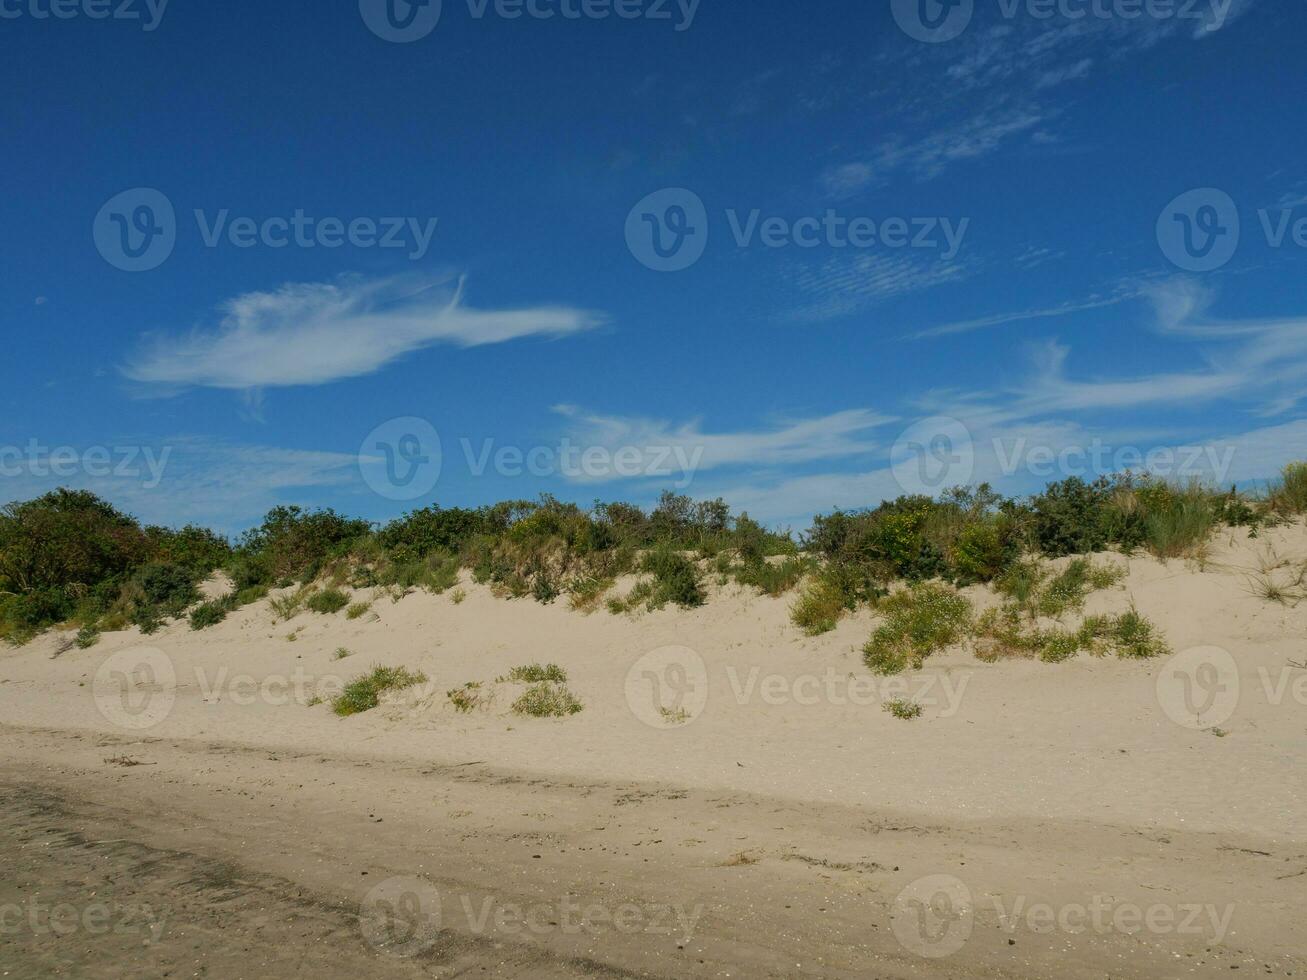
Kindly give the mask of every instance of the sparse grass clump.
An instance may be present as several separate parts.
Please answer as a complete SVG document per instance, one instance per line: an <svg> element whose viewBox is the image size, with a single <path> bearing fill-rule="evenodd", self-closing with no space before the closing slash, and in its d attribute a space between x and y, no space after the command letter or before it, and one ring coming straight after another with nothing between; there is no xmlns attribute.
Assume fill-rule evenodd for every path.
<svg viewBox="0 0 1307 980"><path fill-rule="evenodd" d="M903 698L896 698L885 703L883 707L886 712L901 720L912 720L921 716L923 712L923 706L919 703Z"/></svg>
<svg viewBox="0 0 1307 980"><path fill-rule="evenodd" d="M1039 628L1023 618L1019 610L1010 605L989 610L979 618L973 631L976 658L991 663L1006 658L1033 658L1052 664L1065 662L1084 652L1097 656L1114 655L1122 659L1150 659L1165 655L1170 651L1154 625L1133 609L1120 616L1088 616L1075 631Z"/></svg>
<svg viewBox="0 0 1307 980"><path fill-rule="evenodd" d="M610 590L616 582L613 578L589 575L576 578L568 583L569 603L572 609L587 613L593 612L603 598L604 594Z"/></svg>
<svg viewBox="0 0 1307 980"><path fill-rule="evenodd" d="M808 582L791 609L791 620L809 636L815 636L834 630L840 619L855 603L845 593L836 578L826 571Z"/></svg>
<svg viewBox="0 0 1307 980"><path fill-rule="evenodd" d="M347 658L352 655L352 652L348 649L344 647L339 647L334 652L331 659L338 661Z"/></svg>
<svg viewBox="0 0 1307 980"><path fill-rule="evenodd" d="M454 605L460 605L467 599L467 594L465 590L461 588L455 588L451 594L451 600Z"/></svg>
<svg viewBox="0 0 1307 980"><path fill-rule="evenodd" d="M544 682L532 686L513 702L511 710L518 715L540 718L559 718L577 714L583 710L583 705L565 686Z"/></svg>
<svg viewBox="0 0 1307 980"><path fill-rule="evenodd" d="M513 668L505 678L508 682L529 684L542 682L565 683L567 679L566 670L555 664L542 665L537 663Z"/></svg>
<svg viewBox="0 0 1307 980"><path fill-rule="evenodd" d="M344 717L368 711L377 707L383 693L401 690L426 682L428 678L421 672L412 672L402 667L375 666L371 672L348 683L341 694L333 700L332 707L335 714Z"/></svg>
<svg viewBox="0 0 1307 980"><path fill-rule="evenodd" d="M329 588L314 594L307 600L307 606L311 611L319 614L328 615L336 613L350 604L349 595L342 590L333 588Z"/></svg>
<svg viewBox="0 0 1307 980"><path fill-rule="evenodd" d="M1108 640L1115 650L1118 657L1136 659L1149 659L1167 655L1171 651L1164 640L1160 637L1154 624L1142 616L1133 608L1109 623L1106 628Z"/></svg>
<svg viewBox="0 0 1307 980"><path fill-rule="evenodd" d="M276 618L286 622L295 617L304 607L312 592L312 588L305 586L285 595L272 598L269 604Z"/></svg>
<svg viewBox="0 0 1307 980"><path fill-rule="evenodd" d="M453 689L447 692L447 698L459 713L470 713L489 701L488 695L483 691L483 685L479 682L469 682L462 687Z"/></svg>
<svg viewBox="0 0 1307 980"><path fill-rule="evenodd" d="M1291 463L1283 469L1280 480L1270 493L1270 504L1273 510L1285 516L1297 516L1307 513L1307 462Z"/></svg>
<svg viewBox="0 0 1307 980"><path fill-rule="evenodd" d="M347 608L346 613L347 619L352 620L356 620L366 614L371 609L372 604L369 600L352 604Z"/></svg>
<svg viewBox="0 0 1307 980"><path fill-rule="evenodd" d="M967 599L949 588L932 584L923 584L894 594L881 602L880 609L886 616L886 622L877 628L863 649L865 663L875 673L884 675L897 674L908 668L919 669L929 655L960 640L966 633L971 621L972 609Z"/></svg>
<svg viewBox="0 0 1307 980"><path fill-rule="evenodd" d="M741 564L732 569L735 580L743 585L755 588L762 594L775 598L784 595L795 587L810 568L811 561L803 557L788 556L779 562L769 562L764 559L759 559Z"/></svg>
<svg viewBox="0 0 1307 980"><path fill-rule="evenodd" d="M101 634L99 629L93 625L88 625L82 627L76 635L75 642L79 649L88 649L98 643Z"/></svg>

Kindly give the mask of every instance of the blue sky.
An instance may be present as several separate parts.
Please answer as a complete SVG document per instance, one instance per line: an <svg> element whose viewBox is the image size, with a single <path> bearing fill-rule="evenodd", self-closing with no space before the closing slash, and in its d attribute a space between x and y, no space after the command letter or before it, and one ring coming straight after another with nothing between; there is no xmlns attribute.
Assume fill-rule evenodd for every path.
<svg viewBox="0 0 1307 980"><path fill-rule="evenodd" d="M244 529L276 502L331 506L379 521L424 504L466 505L551 492L567 499L653 501L662 487L728 500L770 523L804 527L811 513L982 478L1019 493L1072 473L1146 464L1161 473L1256 481L1307 450L1307 138L1295 109L1307 99L1307 7L1264 0L991 0L732 4L620 0L626 18L594 0L535 0L533 6L446 0L440 8L361 3L68 0L57 18L46 0L0 0L7 191L0 199L1 321L9 352L0 421L0 498L22 498L59 484L89 486L148 520ZM922 12L958 36L922 40Z"/></svg>

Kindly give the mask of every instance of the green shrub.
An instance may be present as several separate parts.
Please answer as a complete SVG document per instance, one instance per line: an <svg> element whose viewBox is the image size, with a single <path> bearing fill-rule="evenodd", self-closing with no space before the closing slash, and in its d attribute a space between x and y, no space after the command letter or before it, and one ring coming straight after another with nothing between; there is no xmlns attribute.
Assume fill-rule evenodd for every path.
<svg viewBox="0 0 1307 980"><path fill-rule="evenodd" d="M321 614L334 614L349 605L349 595L343 591L338 589L326 589L312 595L307 601L308 608L313 612Z"/></svg>
<svg viewBox="0 0 1307 980"><path fill-rule="evenodd" d="M961 585L993 581L1016 559L1018 552L1014 523L1003 514L980 519L965 525L958 534L951 558L954 580Z"/></svg>
<svg viewBox="0 0 1307 980"><path fill-rule="evenodd" d="M371 672L355 679L347 684L341 694L333 700L332 707L335 714L344 717L368 711L377 707L383 693L405 689L427 681L426 675L420 672L412 672L402 667L375 666Z"/></svg>
<svg viewBox="0 0 1307 980"><path fill-rule="evenodd" d="M220 599L203 603L192 611L189 618L190 628L195 631L201 630L216 625L224 620L230 610L229 604Z"/></svg>
<svg viewBox="0 0 1307 980"><path fill-rule="evenodd" d="M1108 521L1108 507L1114 485L1104 477L1090 484L1076 476L1051 485L1043 493L1032 499L1033 529L1040 550L1050 558L1101 551L1109 544Z"/></svg>
<svg viewBox="0 0 1307 980"><path fill-rule="evenodd" d="M328 559L342 555L349 545L371 532L367 521L348 519L331 510L309 511L297 506L278 506L269 512L260 526L246 533L241 542L241 552L246 555L256 555L265 575L272 581L293 580L310 582ZM237 585L258 583L246 582Z"/></svg>
<svg viewBox="0 0 1307 980"><path fill-rule="evenodd" d="M864 660L872 671L879 674L897 674L910 667L919 670L925 659L933 653L956 642L965 635L971 621L971 606L964 596L942 586L924 584L893 594L882 602L880 608L886 617L886 622L877 628L864 648Z"/></svg>
<svg viewBox="0 0 1307 980"><path fill-rule="evenodd" d="M200 600L201 596L195 581L195 573L189 568L178 564L159 562L150 562L135 572L131 580L140 588L145 603L159 608L165 616L177 617L191 605Z"/></svg>
<svg viewBox="0 0 1307 980"><path fill-rule="evenodd" d="M545 682L533 685L513 702L511 709L515 714L539 718L562 717L576 714L583 710L583 705L566 687Z"/></svg>
<svg viewBox="0 0 1307 980"><path fill-rule="evenodd" d="M699 571L695 564L680 554L668 548L662 548L646 553L641 562L641 570L654 576L653 590L648 599L649 609L661 608L670 602L685 608L697 607L703 604L705 600Z"/></svg>

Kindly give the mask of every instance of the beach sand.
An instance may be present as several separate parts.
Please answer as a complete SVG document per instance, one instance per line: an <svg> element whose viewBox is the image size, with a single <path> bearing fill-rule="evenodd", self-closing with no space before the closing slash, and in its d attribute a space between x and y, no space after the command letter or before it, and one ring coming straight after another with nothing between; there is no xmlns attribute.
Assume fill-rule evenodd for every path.
<svg viewBox="0 0 1307 980"><path fill-rule="evenodd" d="M1135 608L1158 625L1176 656L1147 662L1083 656L1059 665L1020 660L981 663L966 646L946 651L895 680L871 677L859 652L879 618L862 610L822 637L807 638L788 621L791 602L725 585L701 608L617 616L501 599L465 580L466 600L415 593L398 602L360 590L373 611L355 620L305 613L278 623L265 600L200 633L174 622L152 636L114 632L84 651L56 633L0 654L5 884L0 889L0 949L4 976L148 976L549 976L1114 977L1301 975L1307 966L1301 926L1307 895L1307 668L1307 610L1259 599L1251 583L1270 557L1307 561L1307 534L1301 524L1260 532L1221 532L1206 564L1104 554L1094 560L1129 568L1123 584L1090 596L1089 613ZM499 681L514 665L558 663L585 710L558 721L522 718L509 711L522 686ZM361 716L337 718L322 698L376 664L407 667L429 678ZM51 929L31 896L81 911L104 904L120 929ZM486 705L458 713L446 692L479 681ZM922 717L902 722L881 708L900 695L923 704ZM965 590L979 608L996 600L981 587Z"/></svg>

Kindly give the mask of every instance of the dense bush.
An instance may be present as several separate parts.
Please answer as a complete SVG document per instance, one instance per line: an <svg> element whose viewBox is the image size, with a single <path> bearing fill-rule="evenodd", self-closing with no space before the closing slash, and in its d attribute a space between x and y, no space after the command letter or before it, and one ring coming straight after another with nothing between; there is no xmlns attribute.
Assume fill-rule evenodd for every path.
<svg viewBox="0 0 1307 980"><path fill-rule="evenodd" d="M82 625L121 628L134 622L150 633L165 616L177 616L199 598L195 583L228 558L230 551L223 538L192 526L176 532L161 528L142 528L138 522L89 492L59 489L30 501L10 504L0 510L0 637L22 642L46 627L72 619Z"/></svg>
<svg viewBox="0 0 1307 980"><path fill-rule="evenodd" d="M367 521L346 518L329 509L308 511L296 506L279 506L270 511L260 526L246 533L240 542L240 553L247 563L243 569L243 581L237 584L242 587L265 581L310 581L321 569L328 559L346 553L348 546L372 531ZM249 577L255 569L266 578L261 580Z"/></svg>

